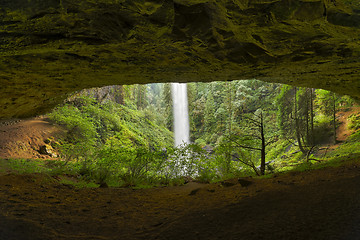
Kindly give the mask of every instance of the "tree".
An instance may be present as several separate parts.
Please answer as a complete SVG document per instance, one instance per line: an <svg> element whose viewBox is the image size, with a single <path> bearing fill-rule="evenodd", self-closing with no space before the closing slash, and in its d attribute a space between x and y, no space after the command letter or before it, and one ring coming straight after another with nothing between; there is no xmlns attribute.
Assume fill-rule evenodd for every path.
<svg viewBox="0 0 360 240"><path fill-rule="evenodd" d="M304 147L305 142L303 136L303 121L301 121L301 117L299 113L300 112L299 110L297 98L297 87L294 87L294 114L296 139L300 150L303 154L306 154L307 152Z"/></svg>
<svg viewBox="0 0 360 240"><path fill-rule="evenodd" d="M124 87L121 85L117 85L119 86L115 86L114 91L115 91L114 94L114 98L116 103L123 105L125 104L125 98Z"/></svg>
<svg viewBox="0 0 360 240"><path fill-rule="evenodd" d="M312 88L309 89L310 95L310 126L311 128L310 133L311 133L309 141L310 141L310 145L313 146L315 145L314 136L314 89Z"/></svg>
<svg viewBox="0 0 360 240"><path fill-rule="evenodd" d="M207 132L212 132L212 127L213 129L215 125L215 121L214 117L215 113L215 109L214 104L215 106L213 95L211 91L209 91L207 95L204 112L204 130Z"/></svg>
<svg viewBox="0 0 360 240"><path fill-rule="evenodd" d="M317 101L316 103L320 113L324 114L325 116L329 117L330 123L332 125L333 137L333 141L335 145L337 143L336 134L336 128L337 130L336 121L336 114L337 110L336 107L338 100L338 96L337 98L336 94L326 90L319 89L316 91L317 97Z"/></svg>
<svg viewBox="0 0 360 240"><path fill-rule="evenodd" d="M147 104L147 85L136 84L134 88L134 97L136 104L138 110L141 110L146 108Z"/></svg>
<svg viewBox="0 0 360 240"><path fill-rule="evenodd" d="M172 107L172 103L171 88L170 83L165 83L162 90L162 107L164 110L165 119L166 123L166 126L170 131L173 127L173 120Z"/></svg>
<svg viewBox="0 0 360 240"><path fill-rule="evenodd" d="M242 160L238 158L238 160L253 168L256 174L261 175L265 175L266 157L266 147L270 144L274 142L276 138L276 134L270 134L265 131L265 113L260 109L259 109L249 117L244 117L244 120L247 120L247 125L248 127L244 129L244 134L231 137L231 141L235 146L252 151L256 151L260 152L260 173L258 173L256 169L254 169L254 163L250 163L246 161Z"/></svg>
<svg viewBox="0 0 360 240"><path fill-rule="evenodd" d="M304 154L308 154L313 147L315 143L313 138L314 136L314 125L313 121L314 117L313 98L311 89L304 88L292 87L285 85L281 88L280 94L276 97L276 104L278 107L277 115L278 125L280 129L282 137L286 139L290 142L295 140L300 151Z"/></svg>

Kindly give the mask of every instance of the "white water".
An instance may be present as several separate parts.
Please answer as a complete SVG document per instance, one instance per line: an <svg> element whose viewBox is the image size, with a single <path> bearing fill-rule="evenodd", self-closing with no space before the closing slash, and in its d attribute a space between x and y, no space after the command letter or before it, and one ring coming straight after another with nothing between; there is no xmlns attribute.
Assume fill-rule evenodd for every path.
<svg viewBox="0 0 360 240"><path fill-rule="evenodd" d="M171 83L171 89L173 105L174 127L175 147L186 144L190 144L189 131L189 125L188 104L187 91L187 87L186 83Z"/></svg>

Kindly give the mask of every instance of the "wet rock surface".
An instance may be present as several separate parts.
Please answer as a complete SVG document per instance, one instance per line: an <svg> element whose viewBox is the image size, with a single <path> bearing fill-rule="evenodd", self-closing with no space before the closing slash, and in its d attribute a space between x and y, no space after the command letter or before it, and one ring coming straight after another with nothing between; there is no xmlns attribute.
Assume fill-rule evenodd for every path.
<svg viewBox="0 0 360 240"><path fill-rule="evenodd" d="M298 0L260 1L239 0L235 1L201 0L174 0L166 1L124 0L120 1L104 0L99 1L81 0L44 1L6 0L1 2L0 15L0 118L22 117L31 116L45 112L64 99L68 93L85 88L108 85L159 82L213 81L257 78L261 80L286 83L295 85L329 89L340 93L360 97L360 60L360 8L359 4L341 0L318 0L310 1Z"/></svg>

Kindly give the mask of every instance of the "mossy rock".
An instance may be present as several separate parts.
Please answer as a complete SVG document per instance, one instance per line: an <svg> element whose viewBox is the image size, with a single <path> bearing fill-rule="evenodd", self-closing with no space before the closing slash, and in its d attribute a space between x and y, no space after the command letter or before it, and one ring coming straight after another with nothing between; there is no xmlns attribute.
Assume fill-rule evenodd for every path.
<svg viewBox="0 0 360 240"><path fill-rule="evenodd" d="M71 92L85 88L109 85L160 82L214 81L256 78L260 80L326 89L360 98L360 12L358 4L348 0L281 0L277 1L267 0L250 1L246 0L169 0L165 1L151 0L3 0L0 9L0 118L27 117L44 113L60 102Z"/></svg>

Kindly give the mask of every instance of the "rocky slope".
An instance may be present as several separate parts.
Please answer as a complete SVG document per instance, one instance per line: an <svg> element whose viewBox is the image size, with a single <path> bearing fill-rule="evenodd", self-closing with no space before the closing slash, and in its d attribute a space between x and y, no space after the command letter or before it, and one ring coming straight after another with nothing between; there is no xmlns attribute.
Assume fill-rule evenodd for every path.
<svg viewBox="0 0 360 240"><path fill-rule="evenodd" d="M207 81L257 78L261 80L287 83L295 85L329 89L341 93L359 97L360 93L360 5L356 1L344 0L128 0L2 0L0 6L0 118L21 117L31 116L45 112L63 99L65 94L79 89L104 85L178 81Z"/></svg>

